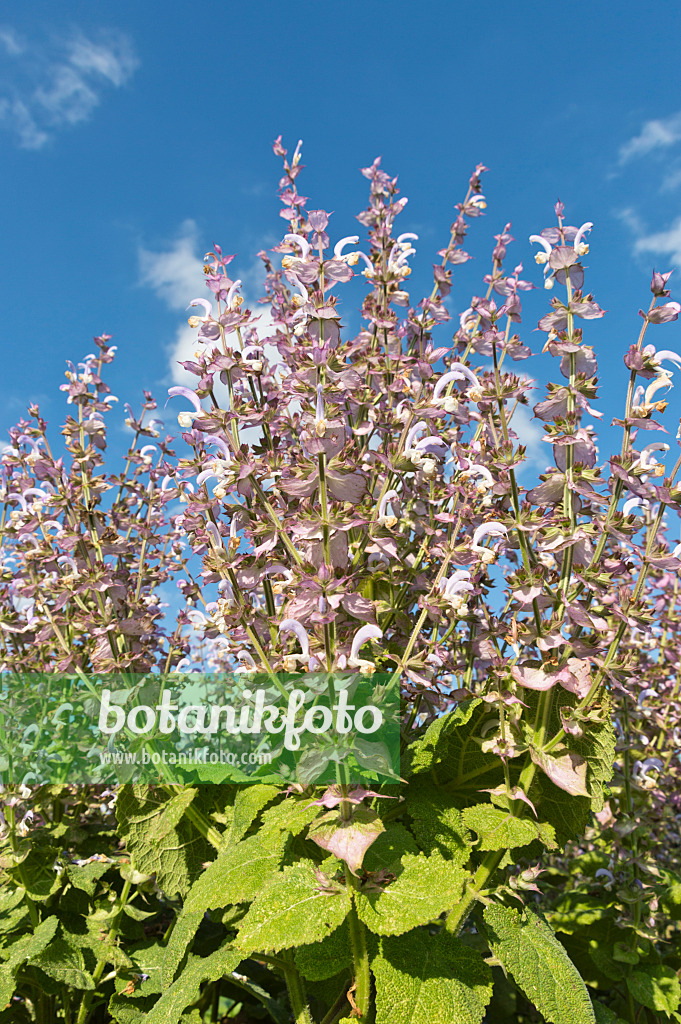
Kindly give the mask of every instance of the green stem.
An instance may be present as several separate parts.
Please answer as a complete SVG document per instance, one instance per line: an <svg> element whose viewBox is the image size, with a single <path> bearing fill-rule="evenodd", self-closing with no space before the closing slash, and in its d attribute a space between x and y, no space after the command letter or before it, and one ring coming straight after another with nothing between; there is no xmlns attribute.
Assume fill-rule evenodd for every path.
<svg viewBox="0 0 681 1024"><path fill-rule="evenodd" d="M358 918L353 896L349 914L347 919L354 966L355 993L354 998L360 1017L364 1020L369 1013L371 1006L371 976L364 925ZM348 866L345 864L345 871L346 883L349 894L354 888L354 880Z"/></svg>
<svg viewBox="0 0 681 1024"><path fill-rule="evenodd" d="M345 1011L348 1004L347 994L348 988L347 982L335 1002L323 1019L321 1024L336 1024L345 1015Z"/></svg>
<svg viewBox="0 0 681 1024"><path fill-rule="evenodd" d="M309 1010L303 981L295 965L293 950L286 951L284 967L285 978L295 1024L314 1024Z"/></svg>

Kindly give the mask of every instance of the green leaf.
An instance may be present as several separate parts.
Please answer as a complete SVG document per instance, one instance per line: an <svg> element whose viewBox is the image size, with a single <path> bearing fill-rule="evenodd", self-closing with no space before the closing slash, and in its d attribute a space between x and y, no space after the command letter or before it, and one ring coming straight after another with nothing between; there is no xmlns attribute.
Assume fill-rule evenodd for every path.
<svg viewBox="0 0 681 1024"><path fill-rule="evenodd" d="M613 949L613 959L617 961L632 965L636 965L640 962L640 957L637 951L624 942L615 942Z"/></svg>
<svg viewBox="0 0 681 1024"><path fill-rule="evenodd" d="M529 796L533 801L542 820L548 822L554 827L557 840L562 847L570 840L582 836L589 821L591 812L591 802L589 798L570 795L558 787L544 774L537 772Z"/></svg>
<svg viewBox="0 0 681 1024"><path fill-rule="evenodd" d="M238 791L234 804L234 814L227 844L231 845L241 840L261 810L281 793L281 789L274 785L247 785Z"/></svg>
<svg viewBox="0 0 681 1024"><path fill-rule="evenodd" d="M463 810L464 824L479 835L479 849L483 851L495 851L525 846L538 839L549 849L556 849L555 834L552 825L536 822L529 818L517 818L508 811L497 808L490 804L478 804Z"/></svg>
<svg viewBox="0 0 681 1024"><path fill-rule="evenodd" d="M383 891L378 893L357 891L355 897L358 915L371 931L380 935L398 935L436 919L442 912L453 909L461 896L467 873L452 861L446 861L436 854L429 857L422 854L415 856L407 854L402 859L403 870L395 881L387 885Z"/></svg>
<svg viewBox="0 0 681 1024"><path fill-rule="evenodd" d="M678 1010L681 999L681 987L675 971L666 965L659 964L651 966L645 966L632 972L626 979L630 993L637 1001L650 1010L659 1011L670 1014Z"/></svg>
<svg viewBox="0 0 681 1024"><path fill-rule="evenodd" d="M627 1024L613 1010L597 1000L593 1000L593 1006L596 1024Z"/></svg>
<svg viewBox="0 0 681 1024"><path fill-rule="evenodd" d="M37 967L50 977L66 986L83 990L92 990L96 987L93 980L85 967L85 960L82 950L74 947L61 937L56 937L41 953L31 956L30 964Z"/></svg>
<svg viewBox="0 0 681 1024"><path fill-rule="evenodd" d="M28 855L22 858L21 865L21 883L33 901L38 902L45 902L61 888L61 882L58 875L54 870L54 863L59 854L58 849L44 841L40 841L39 834L34 846L30 848ZM23 842L30 843L29 839Z"/></svg>
<svg viewBox="0 0 681 1024"><path fill-rule="evenodd" d="M28 918L29 913L27 904L23 902L26 894L24 888L17 888L0 894L0 935L16 931L24 918Z"/></svg>
<svg viewBox="0 0 681 1024"><path fill-rule="evenodd" d="M490 905L483 911L492 951L532 1003L550 1024L594 1024L594 1013L588 993L579 973L547 924L538 916L527 908L522 915L517 911L500 905Z"/></svg>
<svg viewBox="0 0 681 1024"><path fill-rule="evenodd" d="M53 916L43 921L35 930L32 935L24 936L2 950L4 961L0 966L0 1009L5 1008L12 998L15 987L14 983L17 972L24 963L33 961L48 945L54 937L59 923L57 917Z"/></svg>
<svg viewBox="0 0 681 1024"><path fill-rule="evenodd" d="M300 834L320 813L320 808L314 804L309 796L305 797L288 796L279 803L265 811L262 816L262 824L258 834L263 835L270 832L286 831L293 836Z"/></svg>
<svg viewBox="0 0 681 1024"><path fill-rule="evenodd" d="M146 911L139 907L129 902L123 909L123 913L128 917L137 922L142 922L156 916L157 914L157 910Z"/></svg>
<svg viewBox="0 0 681 1024"><path fill-rule="evenodd" d="M241 924L236 944L242 951L278 951L285 948L296 947L320 941L341 925L349 910L349 901L346 893L328 894L320 891L312 862L303 861L283 871L279 881L271 885L256 898Z"/></svg>
<svg viewBox="0 0 681 1024"><path fill-rule="evenodd" d="M200 924L206 911L252 900L270 882L278 876L287 840L287 833L270 832L266 838L260 832L220 852L217 859L209 864L193 885L186 899L182 914L171 934L164 961L163 976L167 984L172 980Z"/></svg>
<svg viewBox="0 0 681 1024"><path fill-rule="evenodd" d="M610 711L611 699L606 693L601 698L602 704L599 721L586 721L582 737L570 737L569 746L588 761L587 782L587 789L591 797L591 808L596 813L600 812L604 805L603 789L612 780L615 757L616 735Z"/></svg>
<svg viewBox="0 0 681 1024"><path fill-rule="evenodd" d="M594 965L605 977L611 981L621 981L625 974L625 969L617 961L613 954L613 947L606 944L599 939L592 938L587 941L589 955ZM582 974L584 977L584 972L582 969Z"/></svg>
<svg viewBox="0 0 681 1024"><path fill-rule="evenodd" d="M439 852L445 859L453 859L456 863L463 864L468 860L470 853L470 835L464 824L461 812L454 806L448 793L440 787L435 786L428 775L417 775L409 785L405 807L412 820L412 829L421 849L427 853Z"/></svg>
<svg viewBox="0 0 681 1024"><path fill-rule="evenodd" d="M431 937L426 931L415 930L400 938L386 938L381 941L380 954L371 962L377 989L377 1024L481 1024L492 993L492 973L479 954L445 931Z"/></svg>
<svg viewBox="0 0 681 1024"><path fill-rule="evenodd" d="M287 841L286 833L270 833L266 835L260 832L228 848L209 864L191 888L185 902L185 909L191 911L196 909L204 911L252 900L277 873L282 861Z"/></svg>
<svg viewBox="0 0 681 1024"><path fill-rule="evenodd" d="M179 977L162 996L151 1011L145 1018L145 1024L178 1024L184 1010L199 997L201 984L206 981L212 982L235 970L242 959L242 954L229 947L222 947L207 957L191 957Z"/></svg>
<svg viewBox="0 0 681 1024"><path fill-rule="evenodd" d="M479 743L474 742L479 737L482 724L490 715L489 707L478 698L459 704L455 710L436 719L429 727L424 736L409 747L406 752L403 773L416 774L427 771L438 785L450 784L459 798L469 793L476 794L487 785L493 786L500 781L499 759L494 755L482 751Z"/></svg>
<svg viewBox="0 0 681 1024"><path fill-rule="evenodd" d="M168 944L165 949L162 967L162 976L163 984L167 986L172 983L192 941L202 922L205 911L200 909L194 910L187 910L186 905L173 927Z"/></svg>
<svg viewBox="0 0 681 1024"><path fill-rule="evenodd" d="M106 957L108 963L117 969L126 969L132 967L132 962L123 949L108 934L111 922L111 909L100 908L88 916L86 920L87 931L83 933L66 931L63 921L62 930L64 939L74 948L92 951L96 959ZM74 927L81 923L75 920Z"/></svg>
<svg viewBox="0 0 681 1024"><path fill-rule="evenodd" d="M581 932L588 932L593 935L593 927L601 923L609 926L615 917L615 912L600 899L575 889L564 893L551 910L550 921L553 930L572 935ZM621 933L615 927L614 931L616 935Z"/></svg>
<svg viewBox="0 0 681 1024"><path fill-rule="evenodd" d="M93 896L96 890L97 882L113 865L105 861L94 861L88 864L79 866L74 864L67 865L66 872L71 884L75 887L85 892L90 896Z"/></svg>
<svg viewBox="0 0 681 1024"><path fill-rule="evenodd" d="M162 977L162 968L166 950L157 941L143 947L129 951L132 962L131 968L125 969L119 969L114 983L118 994L124 993L130 982L134 981L134 991L130 997L138 1000L153 995L159 995L168 988L172 979L165 984ZM140 980L141 975L147 976L144 980Z"/></svg>
<svg viewBox="0 0 681 1024"><path fill-rule="evenodd" d="M121 994L114 994L109 1001L108 1010L113 1020L120 1024L144 1024L147 1018L147 1014L153 1009L154 1003L150 997L145 1000L137 999Z"/></svg>
<svg viewBox="0 0 681 1024"><path fill-rule="evenodd" d="M336 929L320 942L300 946L297 950L295 956L296 967L306 980L313 981L322 981L337 975L341 969L350 966L352 959L347 926L344 921L341 926Z"/></svg>
<svg viewBox="0 0 681 1024"><path fill-rule="evenodd" d="M681 880L670 873L664 873L669 886L667 890L661 894L660 900L672 920L677 921L681 920Z"/></svg>
<svg viewBox="0 0 681 1024"><path fill-rule="evenodd" d="M368 872L375 872L383 870L395 875L399 874L402 869L401 863L405 854L418 855L419 849L411 833L402 825L398 823L390 823L385 831L381 833L367 851L363 861L363 869Z"/></svg>
<svg viewBox="0 0 681 1024"><path fill-rule="evenodd" d="M120 837L124 840L139 872L156 875L158 887L169 897L185 896L212 850L184 815L186 809L196 797L197 790L187 787L172 798L167 796L161 787L124 785L120 788L116 808Z"/></svg>

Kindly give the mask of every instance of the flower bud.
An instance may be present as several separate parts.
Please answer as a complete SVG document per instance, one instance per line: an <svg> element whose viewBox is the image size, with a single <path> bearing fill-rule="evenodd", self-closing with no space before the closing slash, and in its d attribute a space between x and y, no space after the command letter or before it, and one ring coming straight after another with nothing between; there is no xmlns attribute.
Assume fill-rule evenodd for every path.
<svg viewBox="0 0 681 1024"><path fill-rule="evenodd" d="M653 273L650 288L653 295L663 297L669 296L670 292L666 288L666 284L673 271L663 274L654 270Z"/></svg>

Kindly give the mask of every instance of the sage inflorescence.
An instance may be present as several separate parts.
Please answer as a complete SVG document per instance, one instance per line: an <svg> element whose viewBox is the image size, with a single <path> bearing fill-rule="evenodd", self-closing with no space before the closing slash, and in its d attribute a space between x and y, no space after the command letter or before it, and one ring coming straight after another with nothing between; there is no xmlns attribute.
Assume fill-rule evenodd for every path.
<svg viewBox="0 0 681 1024"><path fill-rule="evenodd" d="M416 304L408 281L421 247L405 219L406 200L378 160L364 170L370 200L358 218L365 236L351 235L299 193L300 143L290 159L279 138L282 242L260 256L266 280L261 310L248 308L220 245L205 256L205 295L188 299L197 350L183 365L194 385L170 387L163 412L148 391L138 413L127 407L131 443L119 472L107 470L107 426L118 410L104 377L116 351L105 334L62 385L69 408L58 451L37 406L13 428L1 460L0 661L6 678L52 673L130 682L149 675L214 671L276 687L287 673L315 692L353 675L401 685L401 763L398 779L356 744L374 783L354 785L339 767L337 782L322 788L295 774L278 786L263 772L248 784L126 785L110 788L40 782L40 728L25 730L19 755L29 770L16 777L16 751L3 741L0 1021L168 1023L236 1019L325 1024L354 1018L384 1024L546 1020L555 1024L678 1019L681 899L679 766L681 629L678 459L663 440L681 356L656 344L658 329L680 316L665 274L654 272L637 339L624 352L621 450L598 459L597 363L587 323L605 314L584 283L594 225L569 226L558 202L554 221L520 248L543 269L509 266L510 223L494 238L491 265L468 308L454 314L449 295L471 223L484 214L483 165L476 167L433 271L432 290ZM519 366L533 354L520 336L523 296L536 282L550 293L550 308L537 324L558 379L534 407L551 464L529 488L521 427L534 383ZM340 322L353 303L358 278L364 278L360 328L352 337Z"/></svg>

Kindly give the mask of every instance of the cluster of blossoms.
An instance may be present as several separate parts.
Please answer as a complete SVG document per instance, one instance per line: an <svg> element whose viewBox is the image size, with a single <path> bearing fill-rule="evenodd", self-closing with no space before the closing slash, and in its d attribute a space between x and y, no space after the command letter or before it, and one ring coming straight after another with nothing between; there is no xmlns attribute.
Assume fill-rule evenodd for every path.
<svg viewBox="0 0 681 1024"><path fill-rule="evenodd" d="M177 458L147 392L140 417L127 408L134 437L122 474L104 474L105 421L116 401L100 375L115 353L106 335L96 339L98 352L69 370L63 389L78 413L63 426L67 458L53 454L37 407L10 432L11 443L2 456L2 661L4 668L158 671L206 664L244 673L378 668L400 674L409 728L475 692L497 709L483 740L509 759L528 750L523 691L549 692L558 699L563 730L546 742L544 771L570 791L583 786L583 764L561 761L564 740L604 713L604 690L636 696L631 667L653 621L665 621L666 637L678 635L666 603L676 591L680 549L666 540L665 513L681 509L676 473L658 461L667 444L637 442L662 426L654 420L681 356L646 343L648 327L677 319L680 306L666 300L668 274L655 274L639 338L624 358L630 372L621 451L605 476L598 466L595 431L596 357L583 338L583 325L604 312L583 286L589 224L566 226L562 204L556 206L557 225L532 236L546 280L565 289L538 323L563 377L534 408L555 464L526 492L516 477L526 455L513 426L516 409L527 404L531 382L512 367L532 354L514 330L522 315L523 267L505 268L511 225L497 235L485 290L456 318L447 305L453 267L470 259L463 246L469 223L486 209L478 165L434 270L432 291L415 305L406 289L418 236L395 228L408 203L378 160L362 171L370 186L369 206L358 217L368 240L349 234L332 243L330 217L299 194L300 146L290 162L279 139L274 150L285 162L279 191L287 229L275 249L262 253L269 323L247 307L228 268L234 258L216 245L205 259L205 281L212 298L193 298L189 323L197 332L195 357L182 364L196 385L171 387L168 400L187 403L177 416L184 450ZM361 267L369 289L361 306L362 326L352 339L342 332L340 293ZM169 633L158 588L174 576L184 603ZM577 709L559 705L564 690L578 697ZM665 674L658 693L672 684Z"/></svg>
<svg viewBox="0 0 681 1024"><path fill-rule="evenodd" d="M436 826L416 820L426 777L433 823L442 819L472 866L456 910L445 900L422 918L395 922L386 935L414 942L446 912L445 941L453 941L475 899L508 911L502 899L534 899L541 868L526 860L494 891L486 884L514 860L505 852L579 843L546 856L545 905L595 990L614 980L627 986L616 956L591 960L579 944L582 908L598 896L597 932L629 966L674 935L663 918L678 872L681 823L680 779L681 547L670 522L681 509L680 457L668 468L669 444L648 439L661 425L681 355L650 343L649 331L678 319L681 305L669 300L668 273L654 273L638 339L623 356L629 373L620 452L599 466L596 440L597 360L583 332L605 313L583 285L591 222L570 227L558 202L555 224L530 237L552 306L537 324L561 377L534 407L551 465L529 489L518 480L527 458L517 427L534 382L514 368L532 354L516 331L531 282L507 262L511 224L495 235L491 269L466 310L452 313L452 268L471 259L463 247L471 221L483 215L482 165L476 167L433 271L432 290L417 303L407 290L419 237L400 228L407 201L377 160L364 170L370 203L357 217L367 236L346 235L298 192L301 144L290 159L279 138L273 149L283 159L281 244L263 253L267 318L248 308L220 245L205 256L206 295L189 300L197 351L182 365L193 385L171 387L166 404L177 417L180 438L169 436L148 391L138 415L126 406L131 443L121 472L106 472L107 422L117 403L102 375L116 353L107 334L95 339L97 351L69 368L62 389L73 412L63 425L63 452L54 453L38 407L12 429L0 463L0 671L133 674L219 668L241 676L280 683L280 673L304 673L310 695L325 687L329 672L388 673L401 683L404 761L415 787L396 808L409 819L427 872L460 868L433 851ZM350 894L354 972L339 1001L364 1017L372 999L366 946L357 940L359 896L384 893L396 878L385 862L359 876L363 855L378 836L375 812L363 803L387 794L338 783L310 804L303 782L288 786L284 803L328 810L307 837L344 861L344 881L329 877L315 863L316 895ZM233 787L213 787L228 803L207 819L194 790L168 795L168 822L155 823L157 792L129 795L117 822L125 841L140 852L150 873L130 870L115 906L104 911L112 951L130 889L159 873L173 887L176 853L204 840L222 855L230 843L213 826L232 821ZM42 829L63 831L56 812L33 811L30 775L0 794L0 842L11 844L10 868L26 893L19 843ZM360 329L352 336L342 327L340 295L355 277L364 279ZM99 953L78 1019L83 1022L106 961ZM102 825L108 836L115 793L95 793ZM153 837L170 835L173 868L166 872ZM174 830L185 813L197 832L185 843ZM675 979L674 968L655 962L646 978ZM448 727L462 739L458 766L450 756ZM185 895L201 871L192 865L182 883ZM296 1020L308 1020L294 999L296 987L288 985ZM103 855L95 853L64 865L89 866ZM244 907L220 919L231 932ZM273 886L295 879L288 863ZM180 607L166 597L174 581Z"/></svg>

